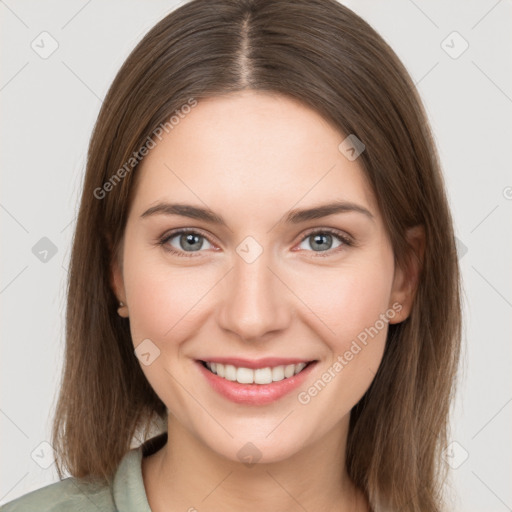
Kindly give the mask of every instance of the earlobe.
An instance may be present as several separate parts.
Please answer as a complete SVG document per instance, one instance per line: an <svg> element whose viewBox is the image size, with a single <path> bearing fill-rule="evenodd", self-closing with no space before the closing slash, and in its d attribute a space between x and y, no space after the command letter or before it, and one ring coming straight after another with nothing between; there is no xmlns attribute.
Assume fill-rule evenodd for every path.
<svg viewBox="0 0 512 512"><path fill-rule="evenodd" d="M407 319L411 311L418 287L422 269L426 240L423 226L415 226L408 230L406 235L409 248L407 253L403 259L403 263L395 268L395 273L389 307L394 307L398 309L397 303L400 305L399 312L389 323L399 323Z"/></svg>
<svg viewBox="0 0 512 512"><path fill-rule="evenodd" d="M121 301L120 303L119 301L119 306L117 310L118 315L124 318L128 318L128 309L126 305Z"/></svg>

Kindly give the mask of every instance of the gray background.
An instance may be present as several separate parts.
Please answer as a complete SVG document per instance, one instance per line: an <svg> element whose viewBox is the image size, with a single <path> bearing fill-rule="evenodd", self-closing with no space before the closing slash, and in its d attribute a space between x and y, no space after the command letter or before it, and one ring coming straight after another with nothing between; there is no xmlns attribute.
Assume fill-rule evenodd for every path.
<svg viewBox="0 0 512 512"><path fill-rule="evenodd" d="M0 222L2 239L0 289L1 313L1 392L0 413L1 443L0 504L57 480L51 447L47 444L62 362L66 273L89 137L103 97L119 67L141 36L179 3L170 1L0 0L1 73L0 78L1 126L1 161ZM454 469L451 476L455 511L512 511L511 469L512 391L510 383L511 355L511 220L512 200L511 151L511 1L356 1L343 2L372 24L398 54L408 68L424 100L440 152L456 226L464 284L465 332L464 359L453 421L452 444L446 455ZM59 46L47 59L39 55L50 50L53 39ZM45 30L51 36L39 36Z"/></svg>

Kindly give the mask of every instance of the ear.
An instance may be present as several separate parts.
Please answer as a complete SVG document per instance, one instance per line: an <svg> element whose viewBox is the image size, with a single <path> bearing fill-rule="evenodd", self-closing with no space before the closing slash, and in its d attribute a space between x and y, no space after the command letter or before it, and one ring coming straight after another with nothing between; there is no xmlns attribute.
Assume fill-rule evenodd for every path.
<svg viewBox="0 0 512 512"><path fill-rule="evenodd" d="M119 302L123 302L125 306L119 308L118 311L119 315L123 317L127 317L127 308L126 306L127 302L125 292L122 261L122 254L123 242L121 241L117 251L113 251L113 246L109 241L109 247L111 256L110 271L110 285L118 301Z"/></svg>
<svg viewBox="0 0 512 512"><path fill-rule="evenodd" d="M415 226L407 231L406 236L408 247L407 253L403 259L403 264L395 266L395 270L389 307L395 306L397 313L393 319L390 319L390 323L399 323L408 318L412 307L419 283L420 276L422 269L426 240L423 226ZM398 304L402 308L397 308Z"/></svg>

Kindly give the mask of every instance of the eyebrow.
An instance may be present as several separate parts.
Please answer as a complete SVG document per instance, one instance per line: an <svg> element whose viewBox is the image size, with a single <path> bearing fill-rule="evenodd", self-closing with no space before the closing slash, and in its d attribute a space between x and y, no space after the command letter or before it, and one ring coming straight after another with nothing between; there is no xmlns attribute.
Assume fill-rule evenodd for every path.
<svg viewBox="0 0 512 512"><path fill-rule="evenodd" d="M285 223L296 224L310 220L318 219L335 214L353 212L362 214L373 220L374 216L369 210L355 203L344 201L333 202L305 209L296 209L289 211L284 220ZM223 218L209 209L186 204L176 203L158 203L145 211L140 218L146 218L151 216L160 214L165 215L175 215L182 216L204 221L210 223L227 227L227 224Z"/></svg>

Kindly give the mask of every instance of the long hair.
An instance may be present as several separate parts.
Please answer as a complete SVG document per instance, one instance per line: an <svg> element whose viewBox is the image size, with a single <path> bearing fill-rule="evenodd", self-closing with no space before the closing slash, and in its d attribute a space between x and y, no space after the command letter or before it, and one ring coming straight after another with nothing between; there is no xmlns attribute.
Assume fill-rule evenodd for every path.
<svg viewBox="0 0 512 512"><path fill-rule="evenodd" d="M118 306L111 284L110 269L124 231L142 149L150 143L159 126L172 126L169 119L192 101L246 89L269 91L297 99L323 116L345 135L353 134L367 146L358 160L373 188L398 265L405 264L410 253L406 238L407 228L420 225L425 229L426 243L417 293L408 320L390 326L382 362L369 389L351 412L346 463L350 477L367 496L375 510L403 510L429 512L442 510L441 495L445 470L440 453L447 441L448 421L459 357L461 323L459 273L453 230L438 158L422 103L408 74L394 52L365 21L334 0L194 0L174 10L149 31L124 62L104 99L90 142L86 171L69 268L64 366L52 433L60 478L65 468L72 476L110 481L122 457L140 435L144 439L155 424L165 424L167 409L146 380L133 349L128 321L115 313Z"/></svg>

